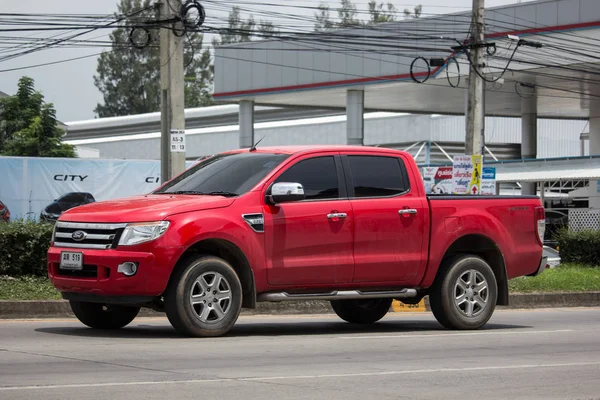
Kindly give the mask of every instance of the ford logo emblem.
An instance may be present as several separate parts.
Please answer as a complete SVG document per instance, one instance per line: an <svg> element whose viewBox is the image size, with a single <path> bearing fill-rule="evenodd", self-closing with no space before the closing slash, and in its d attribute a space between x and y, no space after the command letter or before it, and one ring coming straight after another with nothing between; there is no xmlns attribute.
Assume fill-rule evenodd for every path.
<svg viewBox="0 0 600 400"><path fill-rule="evenodd" d="M71 238L75 241L82 241L87 237L87 233L83 231L80 230L75 232L71 235Z"/></svg>

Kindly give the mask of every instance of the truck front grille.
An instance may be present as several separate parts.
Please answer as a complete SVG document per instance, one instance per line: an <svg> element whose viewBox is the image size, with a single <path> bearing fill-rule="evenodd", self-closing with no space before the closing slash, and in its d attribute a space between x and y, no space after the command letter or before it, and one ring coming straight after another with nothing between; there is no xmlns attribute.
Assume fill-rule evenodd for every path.
<svg viewBox="0 0 600 400"><path fill-rule="evenodd" d="M64 222L58 221L55 226L55 230L53 239L55 247L79 248L86 249L104 249L116 248L122 233L127 224L84 223Z"/></svg>

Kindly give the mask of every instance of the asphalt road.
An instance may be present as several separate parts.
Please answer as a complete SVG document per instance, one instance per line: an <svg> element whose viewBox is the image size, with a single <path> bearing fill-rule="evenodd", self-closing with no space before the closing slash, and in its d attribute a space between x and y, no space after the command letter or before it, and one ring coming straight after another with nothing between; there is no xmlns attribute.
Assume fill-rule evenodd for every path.
<svg viewBox="0 0 600 400"><path fill-rule="evenodd" d="M138 318L128 327L115 333L93 331L71 320L0 321L0 399L125 399L129 400L168 399L398 399L600 399L600 308L533 311L497 311L485 330L465 332L443 330L428 313L390 314L378 324L367 327L355 327L334 317L245 317L240 319L233 332L227 337L206 339L183 338L175 334L164 318Z"/></svg>

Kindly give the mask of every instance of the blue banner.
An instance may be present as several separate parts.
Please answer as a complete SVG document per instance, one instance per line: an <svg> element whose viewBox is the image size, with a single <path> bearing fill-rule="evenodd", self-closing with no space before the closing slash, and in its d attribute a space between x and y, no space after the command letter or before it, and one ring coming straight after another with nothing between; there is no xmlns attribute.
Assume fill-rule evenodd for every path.
<svg viewBox="0 0 600 400"><path fill-rule="evenodd" d="M496 178L496 168L494 167L484 167L482 170L482 179L491 180L495 180Z"/></svg>

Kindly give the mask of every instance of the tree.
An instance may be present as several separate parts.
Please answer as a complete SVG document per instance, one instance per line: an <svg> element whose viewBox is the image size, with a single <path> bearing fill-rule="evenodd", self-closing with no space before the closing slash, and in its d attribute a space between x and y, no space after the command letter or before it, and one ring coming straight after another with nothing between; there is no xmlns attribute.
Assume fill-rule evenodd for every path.
<svg viewBox="0 0 600 400"><path fill-rule="evenodd" d="M422 5L418 5L414 7L413 11L412 11L409 9L405 8L403 12L405 18L419 18L422 12Z"/></svg>
<svg viewBox="0 0 600 400"><path fill-rule="evenodd" d="M357 9L354 3L350 0L341 0L340 6L337 9L338 17L338 21L332 21L330 17L330 10L328 5L322 3L318 6L318 10L315 14L316 21L315 26L315 31L320 32L335 29L345 28L369 25L396 21L399 13L393 3L389 2L386 3L382 2L379 3L375 0L370 0L368 4L368 11L369 17L367 21L362 21L357 18ZM408 9L404 10L405 18L407 13L414 18L418 18L421 14L422 6L420 5L415 7L414 14Z"/></svg>
<svg viewBox="0 0 600 400"><path fill-rule="evenodd" d="M321 32L333 29L336 27L336 24L330 20L329 6L322 3L318 7L319 12L314 14L317 21L315 25L315 31Z"/></svg>
<svg viewBox="0 0 600 400"><path fill-rule="evenodd" d="M23 76L19 81L16 95L0 99L0 154L8 156L53 157L76 157L74 146L60 142L65 130L59 128L53 103L45 103L43 96L40 92L35 91L33 78Z"/></svg>
<svg viewBox="0 0 600 400"><path fill-rule="evenodd" d="M398 11L395 6L391 3L384 4L383 2L378 4L375 0L371 0L368 4L370 17L369 24L375 24L395 21Z"/></svg>
<svg viewBox="0 0 600 400"><path fill-rule="evenodd" d="M100 117L105 117L155 112L160 110L161 99L160 90L160 50L158 45L160 40L160 29L150 28L152 40L148 47L140 49L132 46L129 41L130 28L118 27L110 35L112 46L111 51L103 52L99 58L94 83L103 95L103 104L98 104L94 112ZM198 107L212 104L212 93L213 71L209 49L202 50L203 35L188 32L185 42L184 54L185 70L185 107ZM122 23L130 26L145 21L156 19L156 12L152 6L154 0L120 0L115 18L126 18Z"/></svg>
<svg viewBox="0 0 600 400"><path fill-rule="evenodd" d="M341 0L341 4L337 9L338 19L340 20L334 22L330 20L329 6L323 3L318 6L318 13L314 14L317 21L315 25L315 31L321 32L324 31L337 28L347 28L359 26L362 23L357 18L357 9L354 3L350 0Z"/></svg>
<svg viewBox="0 0 600 400"><path fill-rule="evenodd" d="M344 28L359 26L361 23L357 18L357 10L355 4L350 1L352 0L341 0L341 5L338 9L338 17L340 21L338 25L339 27Z"/></svg>
<svg viewBox="0 0 600 400"><path fill-rule="evenodd" d="M240 8L237 6L233 6L228 17L228 27L219 33L219 38L213 38L212 43L214 47L234 43L251 41L253 36L257 36L260 38L267 38L275 36L277 32L274 26L271 22L260 20L257 27L257 25L252 16L248 20L244 21L241 17L240 12Z"/></svg>

